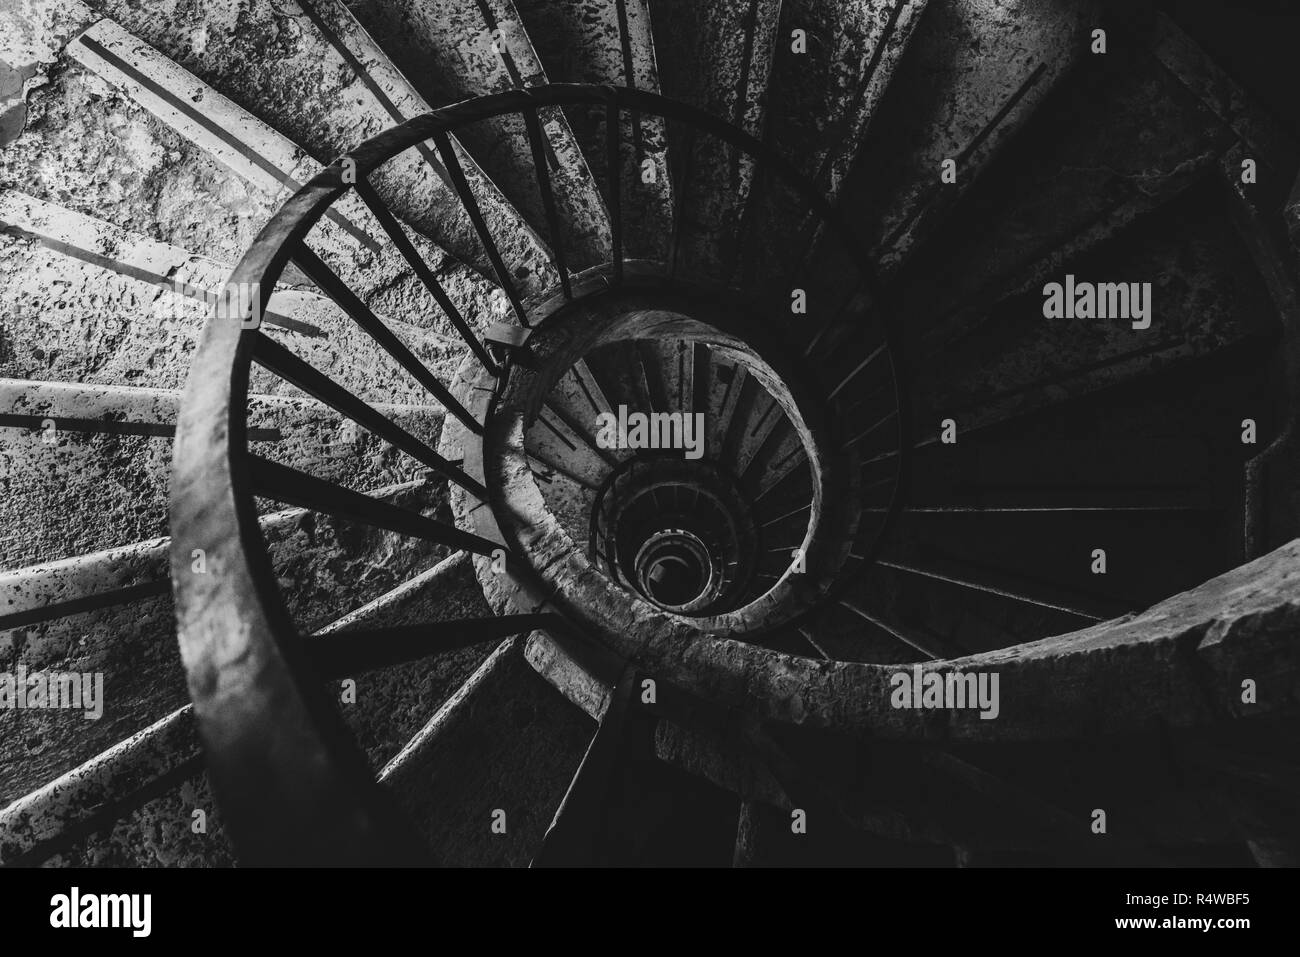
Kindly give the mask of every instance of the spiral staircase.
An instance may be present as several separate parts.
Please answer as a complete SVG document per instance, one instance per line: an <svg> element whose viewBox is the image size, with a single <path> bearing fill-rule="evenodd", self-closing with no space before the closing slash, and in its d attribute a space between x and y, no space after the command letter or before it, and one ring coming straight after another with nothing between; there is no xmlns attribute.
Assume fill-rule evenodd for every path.
<svg viewBox="0 0 1300 957"><path fill-rule="evenodd" d="M1052 0L190 0L22 0L6 17L0 159L3 568L0 574L0 670L104 672L105 715L0 709L0 862L8 865L449 864L453 865L1152 864L1289 865L1300 845L1294 741L1300 600L1300 504L1293 393L1300 374L1291 189L1300 161L1298 145L1166 15L1144 5ZM1065 275L1153 284L1153 322L1044 319L1040 289ZM891 678L916 673L998 675L998 712L895 707ZM680 425L675 443L604 442L599 422L624 416Z"/></svg>

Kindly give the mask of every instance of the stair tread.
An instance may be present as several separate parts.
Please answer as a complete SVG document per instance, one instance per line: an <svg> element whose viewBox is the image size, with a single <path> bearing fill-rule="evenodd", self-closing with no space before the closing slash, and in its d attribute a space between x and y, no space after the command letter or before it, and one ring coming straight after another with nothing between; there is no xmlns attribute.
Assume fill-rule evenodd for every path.
<svg viewBox="0 0 1300 957"><path fill-rule="evenodd" d="M247 9L232 0L205 0L176 18L120 0L106 6L110 17L89 30L90 38L127 63L127 71L74 43L71 53L125 86L142 103L226 165L273 197L305 180L330 156L339 155L398 121L427 113L430 107L338 0L310 0L311 15L285 19L270 8ZM481 249L458 199L437 168L416 151L409 151L375 177L374 186L394 203L400 215L463 261L483 265ZM486 215L508 243L505 253L512 265L546 276L543 247L467 155L460 158ZM279 40L274 56L266 56L242 44L237 34L260 29ZM353 239L365 245L367 228L355 202L346 201L332 215L343 213L352 224Z"/></svg>
<svg viewBox="0 0 1300 957"><path fill-rule="evenodd" d="M1000 3L993 0L950 0L928 6L860 150L864 161L845 186L843 210L848 217L865 223L861 233L874 241L873 257L889 266L901 259L942 221L944 210L971 184L1059 81L1087 52L1088 32L1097 22L1093 4L1059 5L1035 2ZM943 184L939 179L944 159L959 159L956 185Z"/></svg>
<svg viewBox="0 0 1300 957"><path fill-rule="evenodd" d="M0 861L12 858L74 826L101 805L131 800L137 792L198 754L199 743L188 703L148 727L108 747L56 779L17 798L0 812ZM421 715L461 684L486 652L483 648L470 648L439 658L432 672L427 662L382 669L360 678L356 707L344 711L351 727L361 736L376 766L382 765L423 722ZM318 635L357 627L395 626L458 617L463 613L489 615L466 555L458 552L319 630ZM161 566L166 563L165 541L155 557ZM103 836L91 840L92 847L109 840ZM211 850L198 852L202 860Z"/></svg>
<svg viewBox="0 0 1300 957"><path fill-rule="evenodd" d="M504 642L450 701L433 717L413 743L389 764L380 778L446 865L525 866L531 861L595 730L592 722L535 673L521 654L521 637ZM494 811L504 811L505 833L493 833Z"/></svg>
<svg viewBox="0 0 1300 957"><path fill-rule="evenodd" d="M780 0L721 0L705 4L687 0L661 0L655 5L654 30L656 49L661 52L661 84L664 94L703 109L754 136L762 136L781 5ZM715 138L703 135L693 138L670 134L670 147L674 169L692 174L677 187L679 263L683 271L725 281L736 266L742 213L754 178L754 160L725 146Z"/></svg>
<svg viewBox="0 0 1300 957"><path fill-rule="evenodd" d="M548 80L519 15L510 0L403 0L394 4L363 6L356 11L369 31L388 50L427 102L439 107L473 97L545 84ZM551 154L550 177L565 233L560 241L571 265L593 265L606 260L609 246L609 221L603 200L562 110L546 107L539 112ZM547 221L535 183L532 152L523 122L519 116L503 116L464 127L459 135L528 222L541 225Z"/></svg>
<svg viewBox="0 0 1300 957"><path fill-rule="evenodd" d="M583 0L557 3L550 0L516 0L515 5L551 82L625 86L656 93L660 90L648 0ZM665 125L660 117L624 114L622 118L623 165L620 171L623 193L624 247L629 257L664 261L667 256L673 221L673 197ZM566 114L602 194L607 192L610 172L607 168L604 106L568 107ZM647 162L652 170L652 182L647 182Z"/></svg>

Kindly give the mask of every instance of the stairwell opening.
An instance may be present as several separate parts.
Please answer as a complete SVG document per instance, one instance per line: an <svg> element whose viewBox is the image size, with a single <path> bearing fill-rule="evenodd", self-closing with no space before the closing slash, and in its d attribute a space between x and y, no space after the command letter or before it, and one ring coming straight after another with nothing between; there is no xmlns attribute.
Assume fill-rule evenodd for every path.
<svg viewBox="0 0 1300 957"><path fill-rule="evenodd" d="M686 461L672 455L629 456L615 469L591 500L589 531L586 537L588 559L611 579L664 609L680 615L701 616L743 605L754 590L761 529L752 504L730 472L714 460ZM689 595L683 592L688 580L693 588ZM778 561L770 565L782 571Z"/></svg>
<svg viewBox="0 0 1300 957"><path fill-rule="evenodd" d="M492 504L492 528L484 528L484 510L464 501L459 518L465 527L498 536L538 574L555 604L604 635L623 634L634 620L639 634L688 625L698 633L744 637L784 623L809 606L830 583L846 559L857 521L857 502L841 452L826 438L829 417L795 351L783 346L774 323L734 293L668 283L651 272L626 285L545 310L497 390L485 432L483 469ZM622 411L702 417L704 435L698 459L686 451L597 441L597 418ZM500 586L488 565L480 565L480 578L490 596Z"/></svg>
<svg viewBox="0 0 1300 957"><path fill-rule="evenodd" d="M637 581L644 596L666 610L677 611L688 607L708 593L715 580L714 563L704 542L686 529L665 529L648 538L639 551L636 563L638 572Z"/></svg>

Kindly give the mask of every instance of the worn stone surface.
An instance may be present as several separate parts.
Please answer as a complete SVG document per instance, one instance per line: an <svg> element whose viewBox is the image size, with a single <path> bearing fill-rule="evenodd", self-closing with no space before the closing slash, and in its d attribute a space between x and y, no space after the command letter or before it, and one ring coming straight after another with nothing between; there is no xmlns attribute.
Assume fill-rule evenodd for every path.
<svg viewBox="0 0 1300 957"><path fill-rule="evenodd" d="M187 706L0 812L0 861L58 836L65 826L87 815L103 803L122 800L199 750L198 738ZM143 805L106 833L101 833L49 861L53 864L82 863L93 865L218 865L229 862L231 854L220 828L220 817L201 774ZM460 686L493 647L489 644L356 676L356 703L340 706L346 722L367 752L377 771L415 735L448 696ZM359 628L382 628L489 614L466 554L458 553L317 631L317 636ZM194 808L205 810L208 833L186 835Z"/></svg>
<svg viewBox="0 0 1300 957"><path fill-rule="evenodd" d="M526 866L532 860L595 730L589 719L536 674L523 658L521 639L510 639L491 656L472 680L434 717L420 735L385 771L383 782L417 824L440 864L466 866ZM504 810L506 833L492 833L493 813Z"/></svg>
<svg viewBox="0 0 1300 957"><path fill-rule="evenodd" d="M552 411L543 409L526 438L529 453L549 468L569 477L593 492L599 486L612 468L600 454L600 450L595 443L595 430L583 433L572 427Z"/></svg>
<svg viewBox="0 0 1300 957"><path fill-rule="evenodd" d="M922 0L887 0L865 3L844 2L840 0L798 0L782 4L779 37L775 50L765 138L795 164L819 188L834 196L854 159L866 128L905 51L909 39L927 4ZM795 29L805 32L806 54L793 49Z"/></svg>
<svg viewBox="0 0 1300 957"><path fill-rule="evenodd" d="M133 834L135 821L124 819L118 827L137 839L123 841L121 835L100 833L69 847L60 841L69 825L92 818L98 808L112 806L198 754L199 742L188 707L184 707L90 759L87 763L27 795L0 812L0 861L13 862L29 854L48 857L51 864L71 863L79 859L90 864L111 863L115 852L125 851L128 859L158 855L157 863L179 863L195 856L179 838L179 817L169 822L160 819L153 835ZM205 790L200 779L179 785L175 796L183 801L201 799L198 792ZM156 816L162 795L136 813L136 818ZM220 843L219 821L213 819L208 833ZM196 805L211 814L211 800ZM78 844L83 845L84 859L76 850ZM151 836L164 839L160 843L147 839ZM204 852L198 860L213 856ZM188 811L181 816L194 820Z"/></svg>
<svg viewBox="0 0 1300 957"><path fill-rule="evenodd" d="M299 4L280 6L261 0L252 3L218 0L156 3L133 0L105 0L100 8L125 28L296 143L318 161L325 162L401 121L428 111L428 104L354 20L340 1L312 0L310 11L331 34L329 38ZM406 151L374 178L376 187L407 220L464 261L486 267L478 241L453 189L416 151ZM526 270L545 267L533 237L471 162L467 172L512 264ZM334 42L342 44L365 74L360 76ZM265 148L265 136L251 142L254 151ZM373 88L382 89L382 101Z"/></svg>
<svg viewBox="0 0 1300 957"><path fill-rule="evenodd" d="M1 490L0 521L9 531L0 541L0 568L13 568L123 545L166 534L171 461L171 438L180 397L173 391L35 383L0 379L0 414L31 418L30 425L0 428ZM258 396L250 402L250 428L257 454L360 491L414 481L426 471L420 464L316 401ZM441 413L414 407L379 407L420 440L435 446L441 423ZM132 434L150 426L154 434Z"/></svg>
<svg viewBox="0 0 1300 957"><path fill-rule="evenodd" d="M880 0L862 3L842 0L788 0L781 6L763 142L792 164L817 194L835 200L864 144L864 136L925 9L925 0ZM761 277L773 272L784 274L806 255L814 236L824 227L820 217L810 212L808 200L787 181L761 168L745 217L748 236L762 265L749 267Z"/></svg>
<svg viewBox="0 0 1300 957"><path fill-rule="evenodd" d="M0 156L0 182L17 184L36 199L113 226L78 227L92 252L106 259L83 280L79 265L64 279L65 266L49 251L25 253L26 244L7 243L3 255L14 258L3 272L11 286L4 292L15 327L5 331L9 352L30 349L53 333L67 335L64 323L38 323L30 314L33 302L43 302L51 286L62 291L66 318L91 325L79 353L125 348L114 341L138 314L155 304L182 327L197 328L198 306L173 309L170 294L122 278L113 277L96 289L83 291L83 284L105 282L104 271L130 273L118 264L141 268L140 255L155 263L162 252L148 243L162 241L176 250L168 258L191 264L175 276L163 272L163 279L190 281L197 257L235 263L278 206L283 193L269 191L230 172L140 106L131 97L80 66L60 61L52 82L32 97L30 121L23 136ZM443 336L440 347L458 351L455 332L399 253L391 246L368 247L330 219L316 226L311 245L377 313ZM412 232L415 245L459 309L477 329L487 326L505 304L481 276ZM350 217L371 237L382 235L379 226L354 208ZM300 177L319 167L289 143ZM46 236L55 215L41 207L38 234ZM313 288L291 268L284 279L292 286ZM187 336L172 344L170 355L185 354ZM102 319L81 312L110 308ZM278 135L264 127L265 139Z"/></svg>
<svg viewBox="0 0 1300 957"><path fill-rule="evenodd" d="M707 5L687 0L656 0L650 8L657 50L674 52L660 63L662 93L701 108L752 135L761 136L780 16L780 0L721 0ZM679 268L685 275L727 281L736 266L742 213L754 176L754 160L712 137L669 126L673 168L683 180L677 185Z"/></svg>
<svg viewBox="0 0 1300 957"><path fill-rule="evenodd" d="M515 6L551 82L628 86L659 93L659 78L647 0L516 0ZM621 124L623 166L617 171L623 198L624 245L630 257L664 260L671 240L673 219L673 192L664 120L656 116L624 114ZM568 108L567 116L602 194L607 196L610 177L606 154L606 112L600 105ZM653 182L646 183L647 162L653 170Z"/></svg>
<svg viewBox="0 0 1300 957"><path fill-rule="evenodd" d="M916 347L915 364L922 370L913 381L918 421L928 423L919 438L930 438L943 416L959 414L963 426L974 428L1143 376L1175 364L1213 355L1231 344L1259 336L1272 309L1263 286L1213 193L1199 189L1139 222L1095 254L1061 261L1043 280L1063 282L1068 270L1079 281L1098 281L1103 277L1151 283L1151 327L1136 331L1124 317L1068 320L1044 319L1042 285L1034 285L986 310L981 320L973 308L964 326L957 318L939 326Z"/></svg>
<svg viewBox="0 0 1300 957"><path fill-rule="evenodd" d="M530 454L539 459L539 469L563 475L566 480L547 484L547 498L559 512L571 513L576 522L575 528L584 527L597 489L616 465L631 456L631 452L622 448L604 449L597 444L598 418L602 413L614 413L614 409L592 371L584 360L579 360L553 387L541 416L534 424L527 440ZM585 541L586 531L577 538Z"/></svg>
<svg viewBox="0 0 1300 957"><path fill-rule="evenodd" d="M12 800L140 729L167 709L179 707L186 700L185 677L177 654L171 593L161 596L0 633L0 668L11 672L21 663L30 672L41 670L103 672L106 703L102 719L88 722L77 712L50 710L3 710L0 722L0 804ZM295 509L268 517L264 525L273 567L293 620L302 631L314 630L435 564L447 550L390 533ZM31 607L163 578L168 542L160 541L6 575L0 585L0 603ZM434 513L444 507L442 487L408 486L389 491L394 502Z"/></svg>
<svg viewBox="0 0 1300 957"><path fill-rule="evenodd" d="M6 267L0 288L9 307L0 320L0 373L19 379L178 389L183 384L198 339L211 311L208 307L95 264L74 259L29 240L0 238L0 259ZM294 320L315 325L326 334L320 336L266 325L263 330L366 401L425 403L437 402L358 326L316 294L286 292L272 300ZM384 322L434 372L454 368L464 347L457 340L391 318ZM255 392L292 394L296 389L259 367L251 375ZM374 372L381 369L389 378L382 388Z"/></svg>
<svg viewBox="0 0 1300 957"><path fill-rule="evenodd" d="M1090 31L1096 20L1095 4L1062 0L949 0L928 5L909 48L859 150L862 160L844 187L843 208L887 269L941 222L943 213L1035 111L1058 82L1087 52ZM941 161L950 158L959 160L957 185L940 183Z"/></svg>
<svg viewBox="0 0 1300 957"><path fill-rule="evenodd" d="M355 2L351 6L359 20L375 36L430 103L441 106L482 95L543 84L548 80L512 0L424 0L401 0L394 3ZM572 265L594 265L609 259L609 225L606 207L563 111L553 107L540 111L542 128L554 157L548 164L564 235L546 240L564 246ZM545 235L546 219L536 184L531 149L522 116L507 115L468 126L459 135L516 207Z"/></svg>
<svg viewBox="0 0 1300 957"><path fill-rule="evenodd" d="M592 676L559 645L543 632L534 632L527 640L524 650L525 657L534 670L565 696L570 702L583 710L594 720L600 721L610 701L613 689Z"/></svg>
<svg viewBox="0 0 1300 957"><path fill-rule="evenodd" d="M0 147L7 147L22 135L28 120L27 97L32 91L49 82L49 71L57 63L60 49L66 41L98 17L90 8L76 0L15 0L0 11L0 81Z"/></svg>
<svg viewBox="0 0 1300 957"><path fill-rule="evenodd" d="M908 299L915 326L928 330L937 319L948 319L947 332L953 324L949 311L977 312L1000 296L1027 287L1046 272L1064 272L1066 265L1134 221L1138 214L1160 207L1213 169L1213 158L1232 144L1228 133L1218 119L1139 52L1130 49L1087 63L1033 121L1027 145L977 184L946 228L913 264ZM941 284L922 281L921 272L940 268L947 281ZM1117 154L1109 137L1121 138L1129 146ZM1108 128L1107 139L1082 131ZM977 238L968 231L976 221L980 224Z"/></svg>
<svg viewBox="0 0 1300 957"><path fill-rule="evenodd" d="M401 665L356 675L356 703L341 706L343 717L367 755L376 774L416 736L442 704L451 697L498 644L491 641ZM347 631L357 627L369 629L421 624L433 626L440 621L491 617L468 554L460 551L381 598L323 629L317 636Z"/></svg>
<svg viewBox="0 0 1300 957"><path fill-rule="evenodd" d="M228 867L237 863L224 828L221 812L213 796L205 772L201 772L161 796L152 799L105 830L78 841L66 850L44 862L46 867L167 867ZM203 810L206 832L194 832L196 810Z"/></svg>
<svg viewBox="0 0 1300 957"><path fill-rule="evenodd" d="M257 193L205 159L199 150L160 126L146 112L91 73L60 60L49 84L30 98L27 131L0 156L0 173L5 181L46 200L202 254L234 261L251 242L272 200Z"/></svg>

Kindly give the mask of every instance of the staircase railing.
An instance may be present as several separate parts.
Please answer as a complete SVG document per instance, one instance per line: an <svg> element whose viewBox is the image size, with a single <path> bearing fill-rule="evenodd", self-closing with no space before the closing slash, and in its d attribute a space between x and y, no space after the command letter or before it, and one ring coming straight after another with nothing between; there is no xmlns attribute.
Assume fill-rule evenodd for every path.
<svg viewBox="0 0 1300 957"><path fill-rule="evenodd" d="M528 306L463 170L452 137L467 125L509 114L521 117L531 141L557 285L567 299L576 296L545 152L539 109L603 104L606 111L606 196L611 238L608 266L614 284L624 278L627 189L622 182L623 115L658 116L691 132L676 184L720 154L697 146L706 136L755 165L755 188L798 199L812 217L803 241L827 237L840 245L821 288L839 292L839 306L793 313L811 361L849 340L866 344L863 361L835 371L823 397L836 403L836 422L853 423L866 415L894 438L861 459L886 464L862 483L874 524L861 529L852 553L868 556L897 500L906 464L906 414L881 293L851 231L787 161L758 141L709 114L651 93L623 88L553 85L474 99L418 117L367 141L330 164L286 202L238 263L202 336L184 399L175 447L172 505L172 572L182 654L215 788L238 848L259 859L338 862L410 859L418 844L399 822L317 679L546 627L565 628L556 615L517 615L384 631L304 641L286 608L257 520L260 497L480 555L499 555L499 543L255 454L248 446L247 397L253 364L271 372L376 435L448 482L487 502L489 489L376 407L313 367L261 328L259 309L291 265L310 279L371 339L475 437L485 432L448 383L434 374L306 240L342 196L353 190L489 375L508 376L512 358L493 354L475 327L458 309L371 181L383 164L409 148L431 144L482 245L484 255L518 326L530 327ZM846 387L871 363L885 364L874 394L885 392L888 414L881 419L876 406L855 412ZM665 273L669 279L690 267L694 212L679 208ZM771 251L750 254L735 256L731 280L746 278L788 297L795 281L751 274ZM795 266L813 281L820 264L806 258ZM841 434L846 448L862 442L864 434ZM202 552L207 571L196 574L193 556Z"/></svg>

